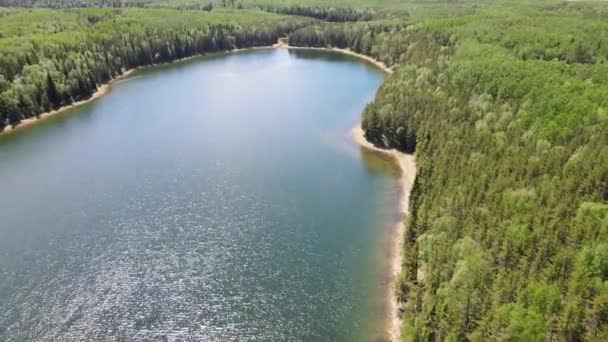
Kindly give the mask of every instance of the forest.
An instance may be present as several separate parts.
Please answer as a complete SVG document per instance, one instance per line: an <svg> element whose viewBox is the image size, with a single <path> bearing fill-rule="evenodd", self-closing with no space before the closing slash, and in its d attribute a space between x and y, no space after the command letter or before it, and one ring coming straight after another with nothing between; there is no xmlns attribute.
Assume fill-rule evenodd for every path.
<svg viewBox="0 0 608 342"><path fill-rule="evenodd" d="M418 169L403 243L403 270L395 286L403 319L402 338L406 341L608 341L608 2L523 1L407 1L313 0L183 1L169 2L157 0L125 2L101 1L1 0L2 5L24 5L38 9L0 8L0 126L4 126L86 97L100 85L130 68L173 60L198 54L275 43L279 37L288 37L289 45L344 48L376 58L394 69L362 115L367 139L379 146L415 154ZM51 9L39 7L72 7L68 9Z"/></svg>
<svg viewBox="0 0 608 342"><path fill-rule="evenodd" d="M271 45L289 32L304 24L306 20L295 19L285 23L279 16L264 13L243 11L236 13L228 11L193 11L125 9L43 10L26 11L10 9L1 12L0 38L0 127L16 124L22 120L88 97L101 85L131 68L176 60L194 55L254 46Z"/></svg>

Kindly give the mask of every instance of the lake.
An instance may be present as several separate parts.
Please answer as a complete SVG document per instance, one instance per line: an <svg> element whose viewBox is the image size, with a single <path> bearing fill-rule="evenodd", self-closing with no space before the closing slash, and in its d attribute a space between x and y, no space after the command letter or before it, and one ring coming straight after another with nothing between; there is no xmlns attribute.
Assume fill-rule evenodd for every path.
<svg viewBox="0 0 608 342"><path fill-rule="evenodd" d="M383 72L350 56L322 51L267 49L199 57L185 62L143 69L113 85L110 94L35 125L0 137L0 341L145 340L266 341L305 340L374 340L385 336L387 241L395 214L396 182L391 164L357 147L349 138L349 132L383 80Z"/></svg>

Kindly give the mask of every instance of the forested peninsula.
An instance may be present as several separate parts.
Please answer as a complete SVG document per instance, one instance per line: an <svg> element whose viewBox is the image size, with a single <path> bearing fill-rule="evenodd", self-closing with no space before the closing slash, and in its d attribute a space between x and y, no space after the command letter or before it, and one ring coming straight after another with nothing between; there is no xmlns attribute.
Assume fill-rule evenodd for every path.
<svg viewBox="0 0 608 342"><path fill-rule="evenodd" d="M0 123L2 127L90 96L97 87L130 68L174 60L203 53L272 44L286 36L290 45L348 49L377 59L394 69L364 112L362 124L367 139L379 147L414 153L418 170L410 199L410 213L404 220L402 272L395 286L403 322L401 338L405 341L477 341L500 340L523 341L608 341L608 2L525 1L398 1L324 0L166 1L160 0L106 1L0 0L0 5L25 7L0 8Z"/></svg>

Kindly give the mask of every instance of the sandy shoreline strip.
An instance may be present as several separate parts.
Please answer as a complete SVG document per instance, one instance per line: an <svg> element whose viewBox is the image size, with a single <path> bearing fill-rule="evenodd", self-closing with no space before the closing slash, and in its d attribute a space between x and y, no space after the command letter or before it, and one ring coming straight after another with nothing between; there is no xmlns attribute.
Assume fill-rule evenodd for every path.
<svg viewBox="0 0 608 342"><path fill-rule="evenodd" d="M389 272L390 284L387 290L387 299L388 333L392 341L400 341L401 335L401 319L399 315L399 308L395 291L393 285L400 272L403 259L403 243L405 232L404 222L402 221L396 223L391 232L389 251L390 267ZM365 148L392 157L398 165L400 172L398 181L400 189L399 210L403 217L409 213L409 200L416 173L416 168L414 155L406 154L395 149L388 150L379 148L375 146L366 139L360 123L351 130L351 136L356 143ZM366 55L360 54L348 49L316 47L304 47L292 46L285 42L284 39L279 39L278 43L273 45L274 48L300 49L307 50L335 51L362 59L376 66L388 74L392 74L393 70L384 63L372 57Z"/></svg>
<svg viewBox="0 0 608 342"><path fill-rule="evenodd" d="M373 64L387 73L390 74L394 71L384 63L372 57L366 55L360 54L349 49L334 48L318 47L309 47L293 46L286 43L280 39L278 43L274 44L273 47L278 48L296 49L307 50L333 51L338 52L359 58L367 61Z"/></svg>
<svg viewBox="0 0 608 342"><path fill-rule="evenodd" d="M0 130L0 135L2 135L13 131L22 129L43 121L45 119L90 102L106 94L114 83L119 81L127 77L137 69L129 69L122 74L101 85L90 97L84 100L77 101L70 104L51 111L40 114L39 115L22 120L16 125L7 125L2 132Z"/></svg>
<svg viewBox="0 0 608 342"><path fill-rule="evenodd" d="M16 125L8 125L4 127L4 130L0 131L0 136L32 126L58 114L60 114L70 109L83 105L101 97L109 92L113 84L128 77L134 72L140 69L167 64L179 63L204 56L209 54L198 54L164 63L160 63L142 66L126 70L122 74L99 86L97 90L89 97L83 100L74 102L70 104L48 112L42 113L37 116L32 117L22 120ZM230 53L249 50L270 49L281 46L281 43L277 43L272 45L236 49L223 51L219 51L216 53Z"/></svg>
<svg viewBox="0 0 608 342"><path fill-rule="evenodd" d="M398 181L400 188L399 210L404 216L409 213L409 200L416 173L416 167L414 155L404 153L394 149L388 150L376 147L365 138L364 132L360 124L352 129L351 134L354 141L364 148L390 156L396 161L400 169L400 173ZM389 332L390 336L393 341L400 341L401 320L398 313L398 305L395 292L392 285L400 272L403 259L403 252L402 248L405 231L403 222L398 222L392 231L390 240L391 242L389 254L390 256L390 271L391 285L388 290L388 298Z"/></svg>
<svg viewBox="0 0 608 342"><path fill-rule="evenodd" d="M206 55L200 54L179 59L169 62L142 66L126 70L123 74L114 78L108 82L102 85L87 99L79 101L73 103L48 112L42 113L37 116L28 118L21 121L16 125L8 125L0 132L0 136L7 133L25 128L41 122L48 118L92 101L108 93L112 84L126 78L135 71L141 69L166 64L179 63ZM310 47L298 47L290 46L283 41L283 39L279 39L274 45L250 47L217 52L218 53L230 53L251 50L269 49L276 48L303 49L334 51L357 57L365 60L375 65L387 73L392 73L392 69L387 66L383 63L371 57L365 55L359 54L347 49Z"/></svg>
<svg viewBox="0 0 608 342"><path fill-rule="evenodd" d="M387 290L387 299L388 333L392 341L400 341L401 335L401 319L399 316L399 308L396 295L393 286L395 280L401 271L401 267L403 258L403 250L402 250L405 231L404 223L401 221L396 223L391 232L389 249L390 269L389 268L390 285ZM394 159L398 166L400 171L398 182L400 189L399 205L398 208L403 217L409 213L409 200L416 173L416 168L414 155L406 154L395 149L388 150L379 148L375 146L366 139L360 123L351 132L352 139L359 145L367 149L390 156ZM376 66L388 74L392 74L393 70L384 63L372 57L366 55L360 54L348 49L316 47L304 47L292 46L285 42L284 39L279 39L278 43L273 45L274 48L298 49L309 50L333 51L356 57L364 60Z"/></svg>
<svg viewBox="0 0 608 342"><path fill-rule="evenodd" d="M415 160L413 155L405 154L394 149L390 150L381 149L371 144L365 137L360 124L351 130L352 137L355 142L364 148L391 156L397 163L400 169L399 183L400 187L400 198L399 209L402 214L408 214L410 193L412 188L416 172ZM0 136L4 134L31 126L48 118L92 101L108 93L113 84L128 77L137 70L158 65L177 63L204 56L204 53L168 62L139 67L127 70L121 75L100 86L92 96L84 100L78 101L71 104L49 112L43 113L35 117L24 119L17 126L8 125L0 132ZM291 46L280 40L275 44L268 46L261 46L224 51L218 53L229 53L250 50L279 48L333 51L342 53L363 59L375 65L390 75L394 71L382 62L371 57L354 52L348 49L313 47L297 47ZM390 275L392 284L401 270L403 256L402 249L402 243L404 236L404 224L400 221L393 230L391 238L390 255ZM398 341L400 337L401 320L398 314L398 304L392 285L388 290L389 335L393 341Z"/></svg>

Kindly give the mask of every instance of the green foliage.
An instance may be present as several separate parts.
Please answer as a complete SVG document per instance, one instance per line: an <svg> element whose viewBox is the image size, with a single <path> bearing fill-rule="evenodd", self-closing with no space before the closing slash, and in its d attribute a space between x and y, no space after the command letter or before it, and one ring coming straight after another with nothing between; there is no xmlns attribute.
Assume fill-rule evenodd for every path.
<svg viewBox="0 0 608 342"><path fill-rule="evenodd" d="M330 22L368 21L372 19L374 15L374 11L369 9L343 8L312 7L296 5L294 6L281 6L275 7L271 6L263 7L266 11L283 14L292 15L311 17Z"/></svg>
<svg viewBox="0 0 608 342"><path fill-rule="evenodd" d="M397 67L378 92L375 100L366 107L362 123L368 139L377 145L416 153L418 172L411 198L411 211L404 243L405 264L397 288L404 318L404 340L488 340L539 341L549 339L602 340L608 329L607 281L608 239L608 82L605 47L608 43L605 11L592 16L588 10L608 9L608 5L523 4L472 6L456 5L443 16L434 15L447 7L437 5L437 10L412 10L406 21L374 21L365 23L321 24L303 27L289 36L290 45L345 47Z"/></svg>
<svg viewBox="0 0 608 342"><path fill-rule="evenodd" d="M0 126L19 120L90 95L98 86L128 68L168 61L196 54L271 43L288 34L291 45L347 48L377 59L395 68L364 112L362 124L368 139L379 146L416 153L418 171L411 196L411 206L405 229L403 269L395 286L404 319L402 332L405 340L425 341L488 340L539 341L543 340L608 341L608 62L608 4L599 2L521 1L273 0L214 1L196 0L137 0L116 2L100 0L31 0L21 4L36 6L82 7L92 5L108 7L65 11L5 9L0 10ZM166 7L194 10L142 9L122 7ZM0 4L13 4L12 0L0 0ZM289 14L288 18L266 12Z"/></svg>
<svg viewBox="0 0 608 342"><path fill-rule="evenodd" d="M608 43L602 33L588 39L589 27L604 27L605 21L583 15L586 7L515 4L497 4L447 17L426 16L413 23L377 23L305 26L290 36L290 42L300 45L347 47L397 66L364 112L363 124L367 138L379 146L417 152L418 174L412 195L412 215L405 244L406 257L416 261L404 268L399 296L405 316L403 333L406 340L544 340L550 338L599 340L607 333L606 292L608 169L608 82L604 48L580 49L573 42L593 42L599 48ZM552 40L561 50L533 56L523 52L531 42L538 42L540 49L548 49ZM545 25L554 25L567 34L553 36ZM372 38L371 49L361 49L361 37ZM392 37L400 37L402 44L391 42ZM580 58L568 58L570 49ZM514 23L518 23L516 33L510 33Z"/></svg>
<svg viewBox="0 0 608 342"><path fill-rule="evenodd" d="M13 11L0 22L0 29L5 35L0 41L0 129L7 124L15 124L21 120L89 96L101 85L128 69L140 66L171 61L200 54L246 47L273 44L282 36L304 24L305 20L299 19L286 22L282 17L257 11L178 12L173 10L144 10L84 9L80 10L49 10Z"/></svg>
<svg viewBox="0 0 608 342"><path fill-rule="evenodd" d="M500 335L497 334L501 340L510 341L536 341L540 342L545 341L545 330L546 332L545 322L543 318L539 313L532 309L526 309L520 305L516 304L507 304L498 308L498 320L500 323L499 329Z"/></svg>

